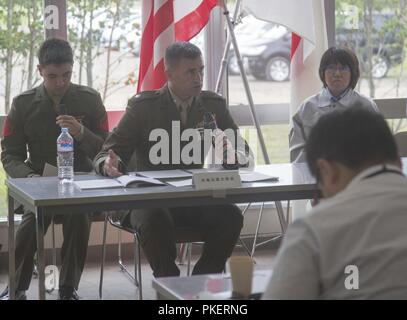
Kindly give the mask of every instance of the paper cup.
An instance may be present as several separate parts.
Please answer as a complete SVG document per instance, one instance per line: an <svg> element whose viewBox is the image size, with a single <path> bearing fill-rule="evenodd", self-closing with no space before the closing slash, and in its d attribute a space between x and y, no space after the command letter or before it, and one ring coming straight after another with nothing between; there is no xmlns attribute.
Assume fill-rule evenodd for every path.
<svg viewBox="0 0 407 320"><path fill-rule="evenodd" d="M236 298L247 298L250 296L252 287L253 263L253 260L248 256L233 256L228 259L229 270L231 274L232 284L232 296Z"/></svg>

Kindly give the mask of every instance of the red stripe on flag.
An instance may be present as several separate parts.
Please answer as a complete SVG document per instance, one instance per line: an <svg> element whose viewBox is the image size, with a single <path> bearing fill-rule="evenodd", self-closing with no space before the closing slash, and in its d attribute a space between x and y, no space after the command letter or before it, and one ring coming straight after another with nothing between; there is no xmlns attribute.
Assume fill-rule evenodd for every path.
<svg viewBox="0 0 407 320"><path fill-rule="evenodd" d="M197 35L208 22L211 10L217 5L218 1L216 0L206 0L199 5L196 10L190 13L175 23L175 35L177 41L187 41Z"/></svg>
<svg viewBox="0 0 407 320"><path fill-rule="evenodd" d="M160 7L154 16L154 41L156 40L158 36L170 26L174 22L174 18L173 13L174 13L173 6L173 2L174 1L170 0Z"/></svg>
<svg viewBox="0 0 407 320"><path fill-rule="evenodd" d="M162 58L160 61L154 61L154 56L163 56L163 53L159 54L154 54L154 47L164 50L163 45L168 42L161 43L154 43L161 40L168 41L169 34L166 34L166 40L159 36L168 29L174 22L174 0L168 0L160 7L154 16L154 0L144 0L147 1L153 1L150 6L142 7L142 9L151 8L151 12L147 13L148 19L143 31L141 43L140 58L139 79L137 87L137 92L144 90L151 90L161 88L166 82L166 78L164 70L164 62ZM208 21L210 15L210 11L217 5L218 0L202 0L196 9L180 19L174 26L173 30L175 34L171 34L171 39L176 39L176 41L188 41L202 30Z"/></svg>
<svg viewBox="0 0 407 320"><path fill-rule="evenodd" d="M292 33L291 46L291 58L293 57L300 43L301 39L301 37L295 33Z"/></svg>
<svg viewBox="0 0 407 320"><path fill-rule="evenodd" d="M149 17L142 34L140 53L140 63L138 83L137 88L137 92L141 91L142 84L148 70L148 68L152 61L153 57L153 41L154 19L154 8L153 5L150 14L149 12Z"/></svg>
<svg viewBox="0 0 407 320"><path fill-rule="evenodd" d="M165 85L165 84L167 80L165 73L164 59L162 59L157 65L154 69L153 74L154 72L154 77L153 82L154 88L160 88Z"/></svg>

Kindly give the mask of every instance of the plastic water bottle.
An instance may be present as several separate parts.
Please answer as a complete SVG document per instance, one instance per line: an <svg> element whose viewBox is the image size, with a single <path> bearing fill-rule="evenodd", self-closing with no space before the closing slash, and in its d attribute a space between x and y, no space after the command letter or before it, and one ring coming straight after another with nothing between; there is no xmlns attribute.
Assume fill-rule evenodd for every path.
<svg viewBox="0 0 407 320"><path fill-rule="evenodd" d="M61 183L69 183L73 182L74 172L74 166L73 168L74 160L74 141L72 137L69 133L67 128L62 128L60 136L57 139L57 154L58 176Z"/></svg>

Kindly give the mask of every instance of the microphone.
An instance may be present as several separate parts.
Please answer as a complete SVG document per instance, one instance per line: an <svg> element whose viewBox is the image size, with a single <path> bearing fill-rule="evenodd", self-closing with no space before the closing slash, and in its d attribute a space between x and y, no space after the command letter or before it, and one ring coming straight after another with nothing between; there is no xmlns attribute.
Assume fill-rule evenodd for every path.
<svg viewBox="0 0 407 320"><path fill-rule="evenodd" d="M212 113L208 112L205 112L203 117L204 129L209 129L214 130L218 129L216 121Z"/></svg>
<svg viewBox="0 0 407 320"><path fill-rule="evenodd" d="M218 128L215 117L214 117L212 113L208 112L204 112L203 119L204 129L209 129L213 131L217 130ZM223 138L223 157L222 166L226 169L230 170L234 170L238 169L238 164L234 163L235 164L229 164L227 161L227 151L228 153L227 146L227 138L225 135ZM215 151L215 138L213 135L212 140L212 144Z"/></svg>
<svg viewBox="0 0 407 320"><path fill-rule="evenodd" d="M67 114L66 105L64 104L60 104L59 103L58 108L59 115L65 115Z"/></svg>

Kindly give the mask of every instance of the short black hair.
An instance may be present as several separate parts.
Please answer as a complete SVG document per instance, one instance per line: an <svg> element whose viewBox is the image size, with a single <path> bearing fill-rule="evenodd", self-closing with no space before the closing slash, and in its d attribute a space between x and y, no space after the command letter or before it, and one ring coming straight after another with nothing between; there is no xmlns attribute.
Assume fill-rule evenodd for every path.
<svg viewBox="0 0 407 320"><path fill-rule="evenodd" d="M202 56L201 50L195 45L189 42L176 42L167 47L165 54L165 64L168 69L176 65L180 60L184 58L189 59L195 59Z"/></svg>
<svg viewBox="0 0 407 320"><path fill-rule="evenodd" d="M370 166L387 162L397 161L399 158L396 143L389 127L387 123L381 114L366 107L362 107L358 104L347 108L344 110L335 110L322 116L311 130L310 134L305 147L308 166L312 175L318 178L317 163L317 159L322 159L339 162L349 168L359 170L366 166Z"/></svg>
<svg viewBox="0 0 407 320"><path fill-rule="evenodd" d="M325 80L325 71L329 65L334 64L340 64L344 66L348 66L350 68L351 76L349 87L353 89L355 88L360 76L359 62L357 57L354 52L349 49L345 47L341 48L337 47L331 47L324 53L322 57L320 62L319 73L320 78L323 83L324 87L328 87Z"/></svg>
<svg viewBox="0 0 407 320"><path fill-rule="evenodd" d="M57 38L51 38L44 41L41 46L38 52L38 60L40 65L59 64L68 63L73 64L73 52L71 47L69 43L65 40Z"/></svg>

